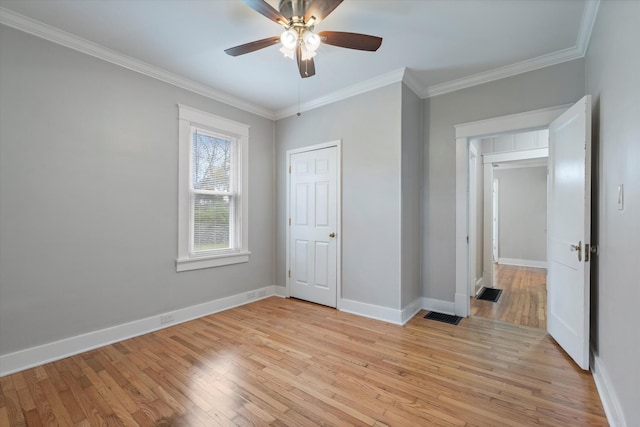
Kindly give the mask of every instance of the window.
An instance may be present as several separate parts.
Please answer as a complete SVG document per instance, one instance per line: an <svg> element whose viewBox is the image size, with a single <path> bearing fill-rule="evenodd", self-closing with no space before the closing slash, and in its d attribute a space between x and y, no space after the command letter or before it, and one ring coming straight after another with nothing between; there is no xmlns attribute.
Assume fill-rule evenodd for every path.
<svg viewBox="0 0 640 427"><path fill-rule="evenodd" d="M243 124L184 106L179 104L179 188L178 235L179 239L177 271L214 267L248 261L250 254L247 247L248 212L247 193L248 126Z"/></svg>

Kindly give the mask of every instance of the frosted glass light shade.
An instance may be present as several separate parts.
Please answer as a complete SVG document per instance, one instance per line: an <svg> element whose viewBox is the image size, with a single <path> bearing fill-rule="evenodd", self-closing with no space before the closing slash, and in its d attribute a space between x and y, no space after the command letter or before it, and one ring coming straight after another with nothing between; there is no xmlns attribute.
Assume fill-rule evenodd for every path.
<svg viewBox="0 0 640 427"><path fill-rule="evenodd" d="M315 56L316 56L316 52L314 51L312 51L306 48L306 45L303 45L301 51L301 60L304 61L311 59Z"/></svg>
<svg viewBox="0 0 640 427"><path fill-rule="evenodd" d="M295 51L294 49L289 49L283 46L283 47L280 48L280 52L286 57L292 59L294 59Z"/></svg>
<svg viewBox="0 0 640 427"><path fill-rule="evenodd" d="M305 31L303 35L303 39L306 49L311 52L315 52L319 46L321 41L320 36L308 30L306 31Z"/></svg>
<svg viewBox="0 0 640 427"><path fill-rule="evenodd" d="M283 46L288 49L294 49L296 46L298 42L298 34L294 29L290 29L285 31L281 34L281 35L280 39Z"/></svg>

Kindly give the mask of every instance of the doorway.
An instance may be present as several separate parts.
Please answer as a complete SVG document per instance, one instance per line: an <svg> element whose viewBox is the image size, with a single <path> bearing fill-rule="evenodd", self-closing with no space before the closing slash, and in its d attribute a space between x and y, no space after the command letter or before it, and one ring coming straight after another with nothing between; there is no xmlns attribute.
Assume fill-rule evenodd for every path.
<svg viewBox="0 0 640 427"><path fill-rule="evenodd" d="M340 142L336 142L312 146L287 152L288 173L287 186L288 190L287 197L288 226L287 231L287 296L337 308L340 283L340 194Z"/></svg>
<svg viewBox="0 0 640 427"><path fill-rule="evenodd" d="M455 126L456 142L456 214L455 311L457 315L468 316L470 312L469 283L469 261L471 254L468 244L468 185L469 181L468 158L468 143L471 138L530 129L549 128L549 161L547 258L548 262L547 288L548 296L547 331L583 370L589 368L589 281L591 244L590 239L590 206L591 96L587 95L574 104L566 106L539 110Z"/></svg>
<svg viewBox="0 0 640 427"><path fill-rule="evenodd" d="M454 306L455 314L466 318L470 313L469 260L471 255L468 244L468 227L469 217L468 200L469 178L469 140L489 136L547 128L549 124L567 110L571 106L566 105L473 122L455 125L456 147L456 186L455 251L455 285ZM502 161L517 160L517 154L506 154ZM540 157L548 156L548 149L537 149ZM493 278L487 277L482 277L485 282ZM485 179L485 184L492 181Z"/></svg>
<svg viewBox="0 0 640 427"><path fill-rule="evenodd" d="M511 133L471 140L469 144L470 174L469 197L470 272L477 272L470 279L470 314L533 327L546 327L546 229L547 169L548 129ZM496 302L476 298L487 289L500 292ZM483 174L476 174L473 162L478 156L482 159ZM476 224L485 229L482 233L475 233ZM477 234L477 243L471 237ZM476 268L476 264L483 266Z"/></svg>

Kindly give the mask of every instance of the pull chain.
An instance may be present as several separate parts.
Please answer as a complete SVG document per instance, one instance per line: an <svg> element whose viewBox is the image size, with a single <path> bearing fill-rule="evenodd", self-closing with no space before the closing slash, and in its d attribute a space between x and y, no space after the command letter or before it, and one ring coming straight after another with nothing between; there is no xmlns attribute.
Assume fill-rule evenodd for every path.
<svg viewBox="0 0 640 427"><path fill-rule="evenodd" d="M301 80L298 80L298 92L297 109L297 114L295 114L299 117L301 116L300 107L300 100L301 84Z"/></svg>

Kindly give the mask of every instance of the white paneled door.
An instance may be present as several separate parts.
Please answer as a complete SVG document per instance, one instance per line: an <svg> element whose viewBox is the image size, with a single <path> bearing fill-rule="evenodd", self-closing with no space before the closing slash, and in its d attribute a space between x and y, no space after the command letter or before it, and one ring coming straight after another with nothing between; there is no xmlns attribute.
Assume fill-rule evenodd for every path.
<svg viewBox="0 0 640 427"><path fill-rule="evenodd" d="M548 215L548 267L547 288L548 332L582 369L589 370L589 356L590 236L591 132L591 109L590 96L586 96L550 124Z"/></svg>
<svg viewBox="0 0 640 427"><path fill-rule="evenodd" d="M290 158L289 205L290 210L289 251L290 260L289 296L329 306L336 307L337 297L337 241L338 171L337 146L292 154Z"/></svg>

